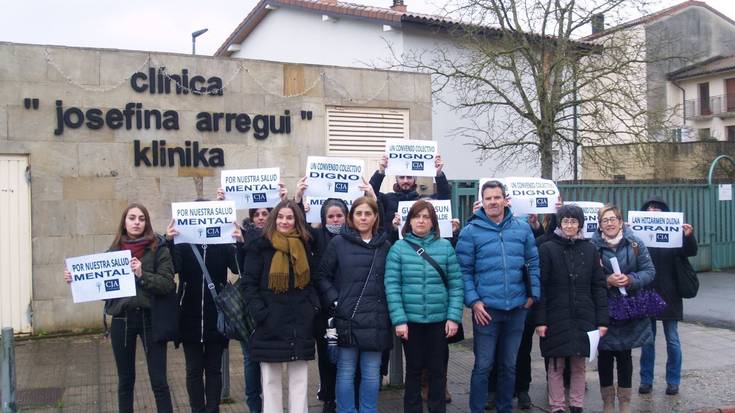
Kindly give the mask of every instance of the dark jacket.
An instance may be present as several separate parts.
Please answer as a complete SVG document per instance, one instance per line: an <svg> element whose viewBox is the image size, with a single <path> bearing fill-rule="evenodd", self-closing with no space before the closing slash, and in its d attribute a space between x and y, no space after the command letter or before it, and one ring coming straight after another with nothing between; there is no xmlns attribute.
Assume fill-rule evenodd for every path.
<svg viewBox="0 0 735 413"><path fill-rule="evenodd" d="M398 210L398 204L402 201L411 201L418 200L420 196L415 188L408 191L396 191L388 193L382 193L380 190L385 175L376 170L369 182L378 198L378 203L382 206L380 209L380 216L383 229L388 235L395 231L392 226L392 221L395 214ZM437 192L430 198L442 200L451 199L451 187L445 175L442 170L435 178Z"/></svg>
<svg viewBox="0 0 735 413"><path fill-rule="evenodd" d="M257 325L250 340L251 360L258 362L285 362L299 360L313 360L315 353L313 333L313 322L315 315L320 309L317 293L313 285L314 267L311 258L310 263L312 281L303 289L293 288L293 273L289 282L290 286L288 292L277 294L268 288L269 270L275 251L269 239L261 237L253 243L245 258L244 276L241 283L247 303L247 308ZM307 255L311 256L311 252L307 246Z"/></svg>
<svg viewBox="0 0 735 413"><path fill-rule="evenodd" d="M174 279L174 270L170 253L165 243L159 243L157 248L154 252L149 246L145 251L144 254L140 260L142 268L142 276L135 278L136 295L131 297L118 298L105 301L105 313L111 316L119 316L124 314L128 310L139 308L149 309L152 295L163 295L171 293L176 287ZM112 248L108 251L117 251L118 249Z"/></svg>
<svg viewBox="0 0 735 413"><path fill-rule="evenodd" d="M683 237L683 244L681 248L647 248L656 271L655 279L651 285L661 296L667 304L666 308L662 314L657 318L661 320L683 320L683 304L682 299L677 290L676 281L675 264L677 260L697 255L698 245L695 236L693 235ZM654 202L663 206L662 210L668 212L670 207L660 198L656 197L652 197L643 204L641 210L645 211L652 202Z"/></svg>
<svg viewBox="0 0 735 413"><path fill-rule="evenodd" d="M385 292L384 281L386 258L390 245L383 233L376 234L369 243L365 243L356 231L346 227L341 234L332 239L322 257L319 272L319 286L323 302L327 307L336 301L335 320L340 346L357 346L360 350L381 351L392 347L392 333ZM349 330L351 325L353 344L349 343ZM372 272L368 273L372 265Z"/></svg>
<svg viewBox="0 0 735 413"><path fill-rule="evenodd" d="M535 324L548 326L546 337L539 340L543 357L589 356L589 343L587 332L608 324L606 280L600 265L599 253L588 240L571 240L555 235L539 248L541 276L541 297L534 309Z"/></svg>
<svg viewBox="0 0 735 413"><path fill-rule="evenodd" d="M177 244L172 246L174 269L179 275L179 287L180 319L179 323L181 341L188 343L218 341L223 342L227 339L217 331L217 309L200 266L191 248L191 244ZM206 252L202 245L195 246L200 252L218 293L223 287L228 281L228 269L234 273L238 274L237 255L237 247L233 244L207 245Z"/></svg>
<svg viewBox="0 0 735 413"><path fill-rule="evenodd" d="M603 270L605 277L613 273L610 259L616 256L622 273L631 276L632 284L625 289L632 293L651 284L655 276L655 270L646 247L641 240L637 237L627 228L623 226L623 237L615 250L607 246L599 231L594 235L591 241L600 252L602 260ZM599 346L600 350L616 351L627 350L648 344L653 341L653 336L650 319L643 318L611 323L607 333L601 340ZM620 295L619 288L607 287L608 300Z"/></svg>

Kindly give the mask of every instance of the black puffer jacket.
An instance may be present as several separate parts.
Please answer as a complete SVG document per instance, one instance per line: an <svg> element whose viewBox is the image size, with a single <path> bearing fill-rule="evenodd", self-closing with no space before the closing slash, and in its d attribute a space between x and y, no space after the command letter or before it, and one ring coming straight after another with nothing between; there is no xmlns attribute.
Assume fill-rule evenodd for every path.
<svg viewBox="0 0 735 413"><path fill-rule="evenodd" d="M313 282L314 272L311 258L310 263L312 281L303 289L293 288L293 273L290 277L288 292L277 294L268 288L270 267L275 251L270 241L263 236L252 243L245 258L244 276L242 282L248 310L256 322L256 328L250 340L251 354L252 360L258 362L286 362L298 360L314 360L315 344L313 336L313 321L320 308L319 300ZM311 257L310 250L307 245L307 254Z"/></svg>
<svg viewBox="0 0 735 413"><path fill-rule="evenodd" d="M677 290L675 267L676 260L697 255L698 247L697 241L694 235L683 237L683 246L680 248L659 248L649 247L648 250L656 271L656 275L654 280L651 285L661 296L667 305L664 311L658 318L660 320L683 320L683 304L682 299ZM641 208L644 212L648 208L650 204L655 203L665 212L670 211L668 206L660 197L652 197L645 202Z"/></svg>
<svg viewBox="0 0 735 413"><path fill-rule="evenodd" d="M392 222L394 215L398 210L398 204L402 201L412 201L417 200L421 197L414 188L408 191L396 191L388 193L383 193L379 190L386 175L376 171L371 178L369 182L378 198L378 202L381 206L380 211L381 224L384 230L388 235L395 231L392 226ZM451 199L451 187L445 175L442 170L435 178L437 192L429 198L442 200Z"/></svg>
<svg viewBox="0 0 735 413"><path fill-rule="evenodd" d="M186 343L218 341L222 342L227 339L219 333L216 328L217 316L217 309L208 288L200 266L191 248L191 244L177 244L169 243L173 256L174 269L179 275L179 287L178 292L180 307L180 323L179 328L181 341ZM200 252L218 293L227 282L228 267L233 273L238 273L238 267L236 262L237 248L234 244L207 245L206 252L202 245L195 246Z"/></svg>
<svg viewBox="0 0 735 413"><path fill-rule="evenodd" d="M589 356L589 343L587 332L608 325L608 318L606 280L601 267L599 254L596 248L588 240L574 240L564 239L557 235L553 235L550 240L541 245L539 250L541 271L541 297L534 310L535 324L548 326L546 337L540 339L541 354L546 357Z"/></svg>
<svg viewBox="0 0 735 413"><path fill-rule="evenodd" d="M341 234L332 239L322 257L319 273L319 285L324 305L331 305L336 301L335 318L340 346L357 346L360 350L379 351L392 348L392 333L385 292L384 279L386 258L390 245L383 232L374 236L369 243L365 243L356 231L346 227ZM354 343L350 344L348 340L350 323ZM358 298L363 290L363 285L365 288L358 306ZM372 263L372 271L368 275Z"/></svg>

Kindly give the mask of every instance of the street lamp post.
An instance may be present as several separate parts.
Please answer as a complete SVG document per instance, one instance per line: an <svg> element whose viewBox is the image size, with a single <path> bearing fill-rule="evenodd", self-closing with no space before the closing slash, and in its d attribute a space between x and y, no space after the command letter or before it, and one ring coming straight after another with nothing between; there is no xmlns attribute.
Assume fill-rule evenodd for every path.
<svg viewBox="0 0 735 413"><path fill-rule="evenodd" d="M209 29L205 28L194 32L192 32L192 55L196 55L195 47L196 49L196 38L201 35L207 32L208 30Z"/></svg>

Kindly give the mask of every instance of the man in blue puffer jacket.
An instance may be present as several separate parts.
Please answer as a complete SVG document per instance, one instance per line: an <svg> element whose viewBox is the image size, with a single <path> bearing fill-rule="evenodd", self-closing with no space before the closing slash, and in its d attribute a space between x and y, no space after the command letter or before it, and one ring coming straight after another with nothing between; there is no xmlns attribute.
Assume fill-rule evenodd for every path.
<svg viewBox="0 0 735 413"><path fill-rule="evenodd" d="M534 237L529 225L513 217L508 205L504 185L498 181L487 181L481 189L483 208L475 212L475 218L461 231L456 249L458 260L464 277L465 304L473 310L473 324L475 360L470 385L470 412L483 413L488 391L488 373L497 359L499 371L496 398L496 409L498 413L512 413L512 399L514 388L516 359L528 310L540 294L539 259ZM526 282L523 273L526 266L532 297L527 296Z"/></svg>

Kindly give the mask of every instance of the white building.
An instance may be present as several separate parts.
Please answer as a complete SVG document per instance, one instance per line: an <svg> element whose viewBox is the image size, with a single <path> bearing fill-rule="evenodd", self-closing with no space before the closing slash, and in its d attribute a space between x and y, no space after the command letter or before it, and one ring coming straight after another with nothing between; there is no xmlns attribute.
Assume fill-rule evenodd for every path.
<svg viewBox="0 0 735 413"><path fill-rule="evenodd" d="M395 58L408 54L431 53L439 49L452 53L464 53L454 46L446 29L457 23L439 16L409 12L401 0L395 0L391 8L381 8L339 2L335 0L261 0L221 46L215 55L286 62L355 67L390 67ZM480 153L456 132L459 127L471 127L471 123L442 102L456 102L456 91L446 89L434 96L434 105L420 110L433 111L432 137L407 135L410 139L433 139L439 142L439 149L446 163L445 171L449 179L473 180L485 176L537 175L540 166L517 163L497 169L497 160L480 161ZM401 108L380 108L379 97L388 90L388 94L402 93L400 88L411 89L415 86L390 84L387 75L362 79L372 84L377 99L355 99L358 103L387 111ZM363 152L369 152L377 157L382 150L373 139L373 147L354 145Z"/></svg>
<svg viewBox="0 0 735 413"><path fill-rule="evenodd" d="M668 102L670 106L678 105L684 108L682 129L686 131L682 137L682 141L691 140L715 140L735 142L735 56L718 56L699 63L685 67L669 74L668 79L672 84L667 95Z"/></svg>

